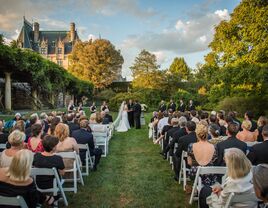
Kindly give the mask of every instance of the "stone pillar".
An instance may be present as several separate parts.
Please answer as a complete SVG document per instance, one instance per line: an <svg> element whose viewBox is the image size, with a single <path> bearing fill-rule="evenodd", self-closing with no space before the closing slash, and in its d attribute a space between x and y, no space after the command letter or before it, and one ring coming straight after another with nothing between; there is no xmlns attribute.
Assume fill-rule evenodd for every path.
<svg viewBox="0 0 268 208"><path fill-rule="evenodd" d="M11 73L5 73L5 108L7 111L11 111L12 104L11 103Z"/></svg>
<svg viewBox="0 0 268 208"><path fill-rule="evenodd" d="M39 109L38 108L37 105L38 103L37 98L38 100L37 90L32 88L32 92L30 93L32 93L33 101L32 109L35 110Z"/></svg>

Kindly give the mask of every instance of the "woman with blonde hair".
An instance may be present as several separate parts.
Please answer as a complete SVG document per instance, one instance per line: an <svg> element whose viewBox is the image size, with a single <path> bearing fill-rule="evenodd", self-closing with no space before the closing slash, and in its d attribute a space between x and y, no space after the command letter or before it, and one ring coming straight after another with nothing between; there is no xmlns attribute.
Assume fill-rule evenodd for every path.
<svg viewBox="0 0 268 208"><path fill-rule="evenodd" d="M96 117L97 119L96 111L94 114L93 112L90 116L89 123L92 124L97 124Z"/></svg>
<svg viewBox="0 0 268 208"><path fill-rule="evenodd" d="M75 151L78 155L79 153L79 149L78 145L76 141L73 137L69 137L69 129L68 125L61 123L59 123L56 127L54 136L56 136L59 140L59 142L56 147L56 152L68 152ZM64 164L66 168L67 169L73 166L73 160L71 159L64 159Z"/></svg>
<svg viewBox="0 0 268 208"><path fill-rule="evenodd" d="M18 130L15 130L9 135L8 140L8 141L11 146L9 149L5 149L0 156L0 167L9 167L13 158L17 152L24 148L24 143L25 137L26 137L24 133Z"/></svg>
<svg viewBox="0 0 268 208"><path fill-rule="evenodd" d="M227 170L227 177L223 183L223 185L214 185L212 188L212 193L206 200L209 207L220 208L224 207L230 194L232 193L244 195L242 194L249 194L254 192L252 181L251 163L247 158L245 154L240 149L236 148L230 148L226 150L224 156L226 162ZM232 207L248 207L252 208L257 206L257 201L245 201L238 203L232 204ZM207 206L200 206L203 207L207 207Z"/></svg>
<svg viewBox="0 0 268 208"><path fill-rule="evenodd" d="M12 131L17 130L22 131L20 132L25 132L25 122L22 120L18 120L12 129Z"/></svg>
<svg viewBox="0 0 268 208"><path fill-rule="evenodd" d="M252 124L250 120L244 120L242 123L241 128L242 126L242 131L241 131L237 134L237 138L242 141L245 142L253 142L255 141L255 137L256 137L254 132L251 132L250 130L252 126Z"/></svg>
<svg viewBox="0 0 268 208"><path fill-rule="evenodd" d="M33 160L33 155L31 151L24 149L26 150L21 150L16 153L9 167L10 168L0 168L0 195L2 196L15 197L19 195L23 197L29 208L35 208L37 205L39 199L39 195L36 189L35 184L33 180L30 176L31 169Z"/></svg>
<svg viewBox="0 0 268 208"><path fill-rule="evenodd" d="M267 117L263 116L260 116L257 122L257 124L258 128L256 129L254 133L255 133L255 140L257 140L259 142L263 142L262 129L264 126L268 124L268 120Z"/></svg>
<svg viewBox="0 0 268 208"><path fill-rule="evenodd" d="M191 143L188 147L188 156L187 161L189 166L191 166L190 173L188 174L194 178L196 174L199 165L200 166L213 166L217 158L217 152L213 144L209 143L208 140L208 125L202 122L199 122L196 127L195 133L196 131L197 142L195 143ZM209 186L213 184L217 181L217 177L214 175L205 175L207 176L202 176L202 183Z"/></svg>

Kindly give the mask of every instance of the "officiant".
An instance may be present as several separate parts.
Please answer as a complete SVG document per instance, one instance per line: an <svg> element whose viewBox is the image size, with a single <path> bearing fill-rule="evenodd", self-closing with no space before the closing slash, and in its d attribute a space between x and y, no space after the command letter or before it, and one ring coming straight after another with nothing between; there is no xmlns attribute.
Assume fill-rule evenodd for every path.
<svg viewBox="0 0 268 208"><path fill-rule="evenodd" d="M128 108L128 117L129 123L131 127L134 127L134 104L132 100L130 99L127 106Z"/></svg>

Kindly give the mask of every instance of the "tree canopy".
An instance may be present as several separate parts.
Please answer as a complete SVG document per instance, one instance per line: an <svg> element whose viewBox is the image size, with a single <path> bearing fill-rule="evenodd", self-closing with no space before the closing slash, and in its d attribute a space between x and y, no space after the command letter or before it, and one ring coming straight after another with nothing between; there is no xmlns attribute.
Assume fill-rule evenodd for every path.
<svg viewBox="0 0 268 208"><path fill-rule="evenodd" d="M71 73L76 77L83 80L92 82L95 88L104 88L108 86L121 74L121 70L124 60L121 54L120 50L116 50L114 45L110 41L103 39L99 39L92 41L93 40L82 42L80 41L75 44L72 54L70 56L70 62L71 64L68 70Z"/></svg>
<svg viewBox="0 0 268 208"><path fill-rule="evenodd" d="M173 76L179 80L188 80L190 77L190 69L187 65L184 59L184 58L180 57L182 58L175 57L173 61L169 68L168 72Z"/></svg>

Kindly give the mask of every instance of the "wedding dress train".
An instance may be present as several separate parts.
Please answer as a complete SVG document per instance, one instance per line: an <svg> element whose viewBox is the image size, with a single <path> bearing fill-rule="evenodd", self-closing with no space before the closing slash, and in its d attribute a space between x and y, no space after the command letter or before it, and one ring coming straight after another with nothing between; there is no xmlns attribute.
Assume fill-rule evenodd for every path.
<svg viewBox="0 0 268 208"><path fill-rule="evenodd" d="M127 107L125 103L123 102L121 105L118 116L114 123L115 129L116 131L121 132L127 132L130 128L129 122L128 120L128 116Z"/></svg>

